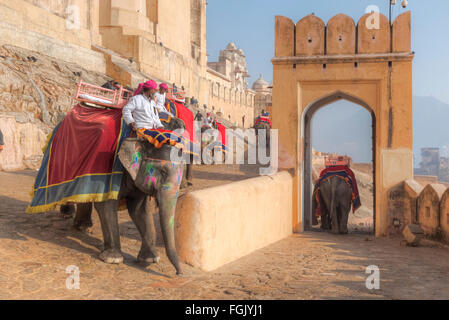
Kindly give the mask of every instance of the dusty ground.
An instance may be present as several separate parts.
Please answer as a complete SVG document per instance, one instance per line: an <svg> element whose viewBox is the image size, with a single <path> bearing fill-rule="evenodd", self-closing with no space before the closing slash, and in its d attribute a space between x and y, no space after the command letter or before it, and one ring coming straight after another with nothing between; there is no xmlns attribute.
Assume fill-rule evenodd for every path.
<svg viewBox="0 0 449 320"><path fill-rule="evenodd" d="M144 266L137 264L135 260L140 244L138 233L125 212L120 213L121 239L125 260L123 265L106 265L97 258L102 246L100 225L95 214L93 233L89 235L71 230L71 220L64 220L54 212L31 216L24 213L29 200L28 193L33 183L35 172L27 171L15 173L0 173L0 299L263 299L449 299L449 250L445 248L409 248L401 245L401 239L395 238L374 239L363 235L335 236L325 233L307 233L295 235L251 254L210 273L205 273L183 265L187 277L177 278L161 247L161 263L156 265ZM239 172L238 167L209 167L196 170L196 188L226 183L248 177L248 173ZM365 288L366 268L370 265L377 265L380 270L380 289L372 291ZM66 269L71 264L80 268L80 290L70 290L66 289Z"/></svg>

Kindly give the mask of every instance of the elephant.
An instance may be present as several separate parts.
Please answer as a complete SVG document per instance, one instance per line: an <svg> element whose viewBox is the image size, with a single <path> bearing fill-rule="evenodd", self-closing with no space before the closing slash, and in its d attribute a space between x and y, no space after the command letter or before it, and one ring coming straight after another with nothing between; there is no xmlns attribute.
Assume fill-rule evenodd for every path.
<svg viewBox="0 0 449 320"><path fill-rule="evenodd" d="M258 137L259 133L259 130L263 130L264 128L266 135L266 146L267 150L270 150L270 145L271 131L270 125L264 122L260 122L254 125L254 129L256 130L256 134ZM263 132L261 131L260 131L261 133Z"/></svg>
<svg viewBox="0 0 449 320"><path fill-rule="evenodd" d="M210 127L204 126L201 129L201 149L203 154L206 149L206 148L211 151L211 157L210 161L215 162L215 159L216 153L221 152L222 157L221 161L224 162L224 153L220 151L217 150L219 145L219 140L217 140L217 138L213 133L213 132L217 132L215 128L211 129ZM204 164L204 159L202 158L200 163Z"/></svg>
<svg viewBox="0 0 449 320"><path fill-rule="evenodd" d="M140 262L157 263L160 258L157 253L156 246L156 235L153 217L150 211L148 199L154 199L159 210L161 229L167 255L170 261L175 268L177 275L181 275L182 271L175 246L174 227L174 217L176 205L183 173L184 161L174 162L170 160L173 151L179 155L180 151L175 147L165 143L159 150L147 141L134 138L127 138L123 143L119 153L120 160L125 168L119 193L118 200L109 200L104 202L84 203L78 203L74 220L74 228L83 232L92 226L92 210L93 206L98 213L100 220L103 235L104 249L100 254L99 258L106 263L117 264L124 262L121 251L118 221L118 207L121 200L125 201L131 218L141 235L142 243L137 259ZM185 129L183 121L173 117L168 126L171 130L178 129ZM61 206L61 213L73 211L73 205Z"/></svg>
<svg viewBox="0 0 449 320"><path fill-rule="evenodd" d="M325 230L329 230L333 233L348 234L348 217L351 209L352 191L348 184L341 178L334 176L320 183L320 198L321 224L321 228ZM314 218L312 222L316 223L316 218L313 213Z"/></svg>

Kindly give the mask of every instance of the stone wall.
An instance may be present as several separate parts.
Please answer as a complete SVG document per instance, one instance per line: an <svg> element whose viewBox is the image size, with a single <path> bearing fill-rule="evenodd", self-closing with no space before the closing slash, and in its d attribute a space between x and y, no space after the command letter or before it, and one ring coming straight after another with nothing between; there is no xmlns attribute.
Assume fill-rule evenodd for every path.
<svg viewBox="0 0 449 320"><path fill-rule="evenodd" d="M401 234L404 227L410 224L419 224L427 236L440 240L444 240L449 243L449 187L438 183L422 185L415 180L408 180L397 185L389 190L388 205L389 229L389 234Z"/></svg>
<svg viewBox="0 0 449 320"><path fill-rule="evenodd" d="M38 122L29 122L25 119L17 121L15 116L8 116L0 114L0 128L4 136L4 150L0 154L0 171L12 171L26 169L39 169L41 163L42 147L46 144L48 129L44 127Z"/></svg>
<svg viewBox="0 0 449 320"><path fill-rule="evenodd" d="M51 132L55 125L61 121L65 115L75 104L74 97L77 83L80 79L99 85L105 83L109 78L103 74L90 71L78 65L65 62L48 56L24 49L10 46L0 46L0 127L5 139L5 148L0 157L0 170L19 170L27 168L38 168L43 154L41 149L46 142L47 134Z"/></svg>
<svg viewBox="0 0 449 320"><path fill-rule="evenodd" d="M287 237L292 234L291 223L291 203L292 178L288 172L280 172L270 177L260 177L189 193L179 199L176 211L175 224L175 231L177 251L182 261L205 271L211 271L225 264L233 261L263 247Z"/></svg>
<svg viewBox="0 0 449 320"><path fill-rule="evenodd" d="M184 86L188 95L205 104L211 90L211 82L207 75L206 22L206 0L94 0L0 0L0 113L16 117L40 121L50 130L73 105L72 99L79 79L99 85L112 78L134 88L145 79L152 78L159 82L174 83L179 87ZM225 103L218 99L215 103L223 109L223 114L231 114L234 119L241 119L243 113L252 118L252 109L235 99ZM34 144L39 144L41 140L35 140ZM74 26L72 20L80 23ZM10 53L8 48L14 48ZM18 162L17 167L23 166Z"/></svg>

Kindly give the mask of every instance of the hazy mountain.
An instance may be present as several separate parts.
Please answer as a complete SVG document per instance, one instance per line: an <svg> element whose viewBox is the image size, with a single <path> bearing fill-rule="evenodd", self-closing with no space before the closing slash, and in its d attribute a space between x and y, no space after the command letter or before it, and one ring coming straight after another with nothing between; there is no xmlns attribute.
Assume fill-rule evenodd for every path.
<svg viewBox="0 0 449 320"><path fill-rule="evenodd" d="M414 115L414 143L415 167L419 167L420 155L420 148L425 147L438 147L442 156L449 157L449 105L433 97L420 97L414 96L414 107L413 111Z"/></svg>
<svg viewBox="0 0 449 320"><path fill-rule="evenodd" d="M313 119L312 136L312 145L316 150L326 152L335 152L352 156L356 162L370 162L372 157L371 144L371 117L368 111L357 105L343 100L332 104L321 109L316 113ZM420 153L420 148L425 147L439 147L441 150L441 156L449 156L449 105L432 97L419 97L415 96L413 100L414 126L414 143L415 167L418 167L421 160Z"/></svg>
<svg viewBox="0 0 449 320"><path fill-rule="evenodd" d="M355 162L370 162L372 158L372 145L371 141L372 131L371 126L372 122L370 113L364 107L342 100L324 107L316 112L312 120L312 145L317 151L344 154L351 156Z"/></svg>

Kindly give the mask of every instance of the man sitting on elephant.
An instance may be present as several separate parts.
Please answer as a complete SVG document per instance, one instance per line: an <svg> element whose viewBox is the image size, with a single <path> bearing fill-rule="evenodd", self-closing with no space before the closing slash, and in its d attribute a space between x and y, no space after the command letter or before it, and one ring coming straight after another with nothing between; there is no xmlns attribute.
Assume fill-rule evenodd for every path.
<svg viewBox="0 0 449 320"><path fill-rule="evenodd" d="M154 95L157 90L157 84L152 80L147 81L147 82L140 84L134 95L123 109L123 119L135 132L138 129L162 129L164 127L160 120L156 110L156 105L154 99Z"/></svg>

